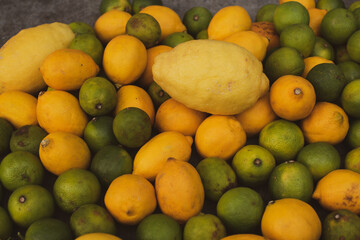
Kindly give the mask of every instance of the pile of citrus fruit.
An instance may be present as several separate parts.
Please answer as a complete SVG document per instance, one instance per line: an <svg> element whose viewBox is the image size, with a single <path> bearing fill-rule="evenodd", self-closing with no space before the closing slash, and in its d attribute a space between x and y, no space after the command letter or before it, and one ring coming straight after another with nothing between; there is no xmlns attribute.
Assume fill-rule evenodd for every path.
<svg viewBox="0 0 360 240"><path fill-rule="evenodd" d="M100 7L101 14L94 26L81 22L45 24L23 30L9 40L0 50L0 239L51 240L108 240L129 239L148 240L191 239L212 240L301 240L360 239L360 1L355 1L347 8L342 0L281 0L277 3L260 6L253 21L244 7L228 5L214 14L204 7L194 7L187 10L183 18L159 0L103 0Z"/></svg>

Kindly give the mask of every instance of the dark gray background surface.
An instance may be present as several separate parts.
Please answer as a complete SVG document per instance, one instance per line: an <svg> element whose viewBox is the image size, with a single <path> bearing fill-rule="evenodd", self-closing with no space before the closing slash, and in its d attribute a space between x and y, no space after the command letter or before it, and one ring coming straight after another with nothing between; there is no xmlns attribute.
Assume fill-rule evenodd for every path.
<svg viewBox="0 0 360 240"><path fill-rule="evenodd" d="M0 0L0 47L12 36L22 29L35 26L41 24L57 21L67 23L75 21L80 21L85 22L93 26L97 18L100 16L99 7L101 0L17 0ZM190 8L196 6L202 6L208 8L213 14L223 7L231 5L239 5L245 8L254 20L256 13L260 6L270 3L278 3L278 0L198 0L163 0L163 4L175 10L180 16L182 18L183 14ZM356 0L344 0L347 7Z"/></svg>

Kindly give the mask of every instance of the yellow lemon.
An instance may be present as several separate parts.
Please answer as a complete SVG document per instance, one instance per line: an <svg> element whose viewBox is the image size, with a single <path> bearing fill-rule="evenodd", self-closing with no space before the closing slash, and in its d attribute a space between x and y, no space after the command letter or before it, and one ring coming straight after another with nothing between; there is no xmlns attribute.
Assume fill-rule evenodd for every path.
<svg viewBox="0 0 360 240"><path fill-rule="evenodd" d="M360 215L360 174L354 171L346 169L339 169L331 172L326 175L319 181L313 194L313 198L318 200L322 207L331 211L342 209L346 209Z"/></svg>
<svg viewBox="0 0 360 240"><path fill-rule="evenodd" d="M214 15L209 24L208 29L208 39L222 40L227 37L234 33L239 31L250 30L251 26L251 19L249 14L243 7L239 6L228 6L221 9Z"/></svg>
<svg viewBox="0 0 360 240"><path fill-rule="evenodd" d="M82 235L74 240L121 240L121 238L119 238L113 235L105 233L89 233Z"/></svg>
<svg viewBox="0 0 360 240"><path fill-rule="evenodd" d="M261 222L261 230L265 239L288 240L290 239L295 240L319 240L321 235L321 222L315 210L310 205L303 201L291 198L286 198L269 202L265 209Z"/></svg>
<svg viewBox="0 0 360 240"><path fill-rule="evenodd" d="M115 84L122 85L129 84L137 80L141 76L144 71L146 67L147 61L147 54L146 49L144 45L140 40L135 37L127 35L121 35L112 39L107 45L104 50L103 60L103 64L104 70L106 74Z"/></svg>

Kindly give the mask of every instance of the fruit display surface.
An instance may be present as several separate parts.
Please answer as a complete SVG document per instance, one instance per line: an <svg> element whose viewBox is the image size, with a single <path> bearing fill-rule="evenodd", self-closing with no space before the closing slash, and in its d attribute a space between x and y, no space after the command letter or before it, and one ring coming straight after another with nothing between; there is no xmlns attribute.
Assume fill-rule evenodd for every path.
<svg viewBox="0 0 360 240"><path fill-rule="evenodd" d="M275 239L337 239L342 236L360 238L360 0L268 0L194 1L142 0L20 1L5 1L0 10L0 96L0 239L14 240L51 239L164 239ZM113 3L120 4L120 10L106 9ZM201 24L197 26L198 16L191 18L190 14L200 14ZM150 4L141 9L135 2ZM19 71L14 59L19 59ZM328 11L320 8L334 8Z"/></svg>

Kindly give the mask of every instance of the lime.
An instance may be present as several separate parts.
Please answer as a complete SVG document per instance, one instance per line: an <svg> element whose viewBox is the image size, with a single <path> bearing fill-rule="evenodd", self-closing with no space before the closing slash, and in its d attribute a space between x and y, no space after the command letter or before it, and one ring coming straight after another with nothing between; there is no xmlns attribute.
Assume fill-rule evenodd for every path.
<svg viewBox="0 0 360 240"><path fill-rule="evenodd" d="M317 65L311 69L306 77L307 80L311 82L314 87L316 94L317 101L336 102L334 101L338 100L344 87L346 83L345 77L341 70L337 65L330 63L322 63Z"/></svg>
<svg viewBox="0 0 360 240"><path fill-rule="evenodd" d="M357 63L353 61L347 61L339 63L336 65L340 68L344 75L347 83L348 83L356 79L360 79L360 65Z"/></svg>
<svg viewBox="0 0 360 240"><path fill-rule="evenodd" d="M312 29L306 24L294 24L284 28L280 35L280 45L283 47L290 47L294 48L299 51L302 55L304 57L308 57L312 53L315 43L315 39L316 41L315 35Z"/></svg>
<svg viewBox="0 0 360 240"><path fill-rule="evenodd" d="M29 152L23 151L17 151L11 153L4 157L0 164L0 179L4 187L9 190L12 191L22 186L30 184L41 184L44 174L44 168L39 158L35 155Z"/></svg>
<svg viewBox="0 0 360 240"><path fill-rule="evenodd" d="M259 145L263 147L269 151L275 157L277 164L288 160L294 159L299 150L304 146L304 137L302 132L300 128L294 123L286 120L280 119L269 123L262 129L259 135Z"/></svg>
<svg viewBox="0 0 360 240"><path fill-rule="evenodd" d="M307 145L300 150L297 156L296 160L301 163L305 165L310 171L313 177L314 181L318 181L319 180L328 173L336 169L340 168L341 160L340 155L336 148L330 144L323 142L312 143Z"/></svg>
<svg viewBox="0 0 360 240"><path fill-rule="evenodd" d="M55 206L53 197L49 191L43 187L38 185L26 185L16 189L10 196L8 200L8 209L10 216L15 223L20 226L26 228L30 226L34 222L40 219L52 216L54 212Z"/></svg>
<svg viewBox="0 0 360 240"><path fill-rule="evenodd" d="M347 141L351 148L355 148L360 147L360 120L355 120L355 119L351 121L350 120L350 124L349 129L347 135Z"/></svg>
<svg viewBox="0 0 360 240"><path fill-rule="evenodd" d="M152 124L150 119L147 113L139 108L133 107L128 107L118 112L113 122L113 132L119 143L126 147L132 148L136 148L140 147L144 144L150 139L152 130Z"/></svg>
<svg viewBox="0 0 360 240"><path fill-rule="evenodd" d="M293 160L291 160L280 164L274 168L269 179L269 190L273 198L274 199L291 198L295 198L306 202L310 200L311 198L314 186L313 181L313 177L310 172L308 168L304 165L300 163Z"/></svg>
<svg viewBox="0 0 360 240"><path fill-rule="evenodd" d="M132 7L133 13L137 14L138 13L144 8L151 5L158 5L162 6L163 5L162 0L133 0L132 3Z"/></svg>
<svg viewBox="0 0 360 240"><path fill-rule="evenodd" d="M256 22L263 22L261 21L273 22L273 17L276 7L277 9L278 4L266 4L259 8L256 14L255 19Z"/></svg>
<svg viewBox="0 0 360 240"><path fill-rule="evenodd" d="M11 236L13 229L13 223L8 213L4 208L0 206L0 239L9 239L10 235Z"/></svg>
<svg viewBox="0 0 360 240"><path fill-rule="evenodd" d="M348 10L352 11L353 12L358 8L360 8L360 1L356 1L352 3L348 8Z"/></svg>
<svg viewBox="0 0 360 240"><path fill-rule="evenodd" d="M322 238L323 240L342 239L355 239L360 238L360 218L357 214L345 209L341 209L339 210L333 211L328 214L323 221L323 233Z"/></svg>
<svg viewBox="0 0 360 240"><path fill-rule="evenodd" d="M153 102L155 107L157 108L164 102L170 98L170 97L154 80L150 85L147 91Z"/></svg>
<svg viewBox="0 0 360 240"><path fill-rule="evenodd" d="M98 116L100 117L95 117L90 120L87 124L84 131L84 139L92 152L95 153L101 149L103 147L107 145L117 144L118 143L112 129L113 123L113 118L109 116Z"/></svg>
<svg viewBox="0 0 360 240"><path fill-rule="evenodd" d="M318 0L316 3L316 8L323 9L329 11L336 8L345 8L345 4L343 0Z"/></svg>
<svg viewBox="0 0 360 240"><path fill-rule="evenodd" d="M196 37L199 32L207 29L211 19L212 19L212 14L207 8L203 7L192 7L192 8L186 11L183 18L183 22L186 27L188 33L194 37Z"/></svg>
<svg viewBox="0 0 360 240"><path fill-rule="evenodd" d="M345 169L347 169L360 173L360 147L355 147L357 148L353 149L346 154L345 159Z"/></svg>
<svg viewBox="0 0 360 240"><path fill-rule="evenodd" d="M132 158L128 152L123 148L119 146L112 145L108 145L100 149L94 156L92 160L90 168L92 172L96 175L102 184L104 186L108 187L113 180L121 175L126 174L132 173Z"/></svg>
<svg viewBox="0 0 360 240"><path fill-rule="evenodd" d="M123 11L130 13L132 12L132 8L130 3L129 0L102 0L100 4L100 13L103 14L113 9L115 9Z"/></svg>
<svg viewBox="0 0 360 240"><path fill-rule="evenodd" d="M27 151L33 153L33 154L38 156L39 154L39 147L42 140L42 139L46 137L47 133L44 129L41 128L37 125L26 125L19 128L13 132L10 141L10 148L12 152L19 151Z"/></svg>
<svg viewBox="0 0 360 240"><path fill-rule="evenodd" d="M358 30L351 35L346 44L346 49L351 59L357 62L358 63L360 63L360 43L359 45L360 37L360 30Z"/></svg>
<svg viewBox="0 0 360 240"><path fill-rule="evenodd" d="M160 40L161 36L161 30L159 22L152 16L146 13L137 13L131 17L128 21L126 25L126 32L127 34L135 37L142 41L146 48L150 48L158 44Z"/></svg>
<svg viewBox="0 0 360 240"><path fill-rule="evenodd" d="M117 96L116 89L110 81L105 78L101 77L94 77L86 80L82 85L79 92L79 100L81 108L87 113L92 116L99 116L107 114L114 110L116 106L117 102Z"/></svg>
<svg viewBox="0 0 360 240"><path fill-rule="evenodd" d="M74 22L71 22L69 25L69 26L76 35L79 34L94 34L95 36L95 32L93 28L88 24L84 22L78 21Z"/></svg>
<svg viewBox="0 0 360 240"><path fill-rule="evenodd" d="M5 119L4 118L0 118L0 157L5 155L6 154L10 151L10 140L14 129L12 125Z"/></svg>
<svg viewBox="0 0 360 240"><path fill-rule="evenodd" d="M206 214L200 213L199 215L191 217L186 223L184 227L184 240L188 240L209 239L221 239L225 237L226 235L226 231L225 227L221 221L218 217L212 214Z"/></svg>
<svg viewBox="0 0 360 240"><path fill-rule="evenodd" d="M144 218L138 225L136 229L136 240L166 240L170 239L175 240L182 240L182 230L179 223L172 218L168 216L161 213L152 214Z"/></svg>
<svg viewBox="0 0 360 240"><path fill-rule="evenodd" d="M194 39L191 35L185 32L176 32L167 36L162 42L163 45L166 45L174 48L175 47L179 44L183 43L184 42L189 41Z"/></svg>
<svg viewBox="0 0 360 240"><path fill-rule="evenodd" d="M347 45L339 45L341 46L337 46L335 47L336 53L336 63L338 64L342 62L348 61L352 61L352 58L351 60L350 56L347 51L346 46Z"/></svg>
<svg viewBox="0 0 360 240"><path fill-rule="evenodd" d="M86 204L81 206L73 212L70 218L70 226L76 237L89 233L107 233L115 235L116 233L116 228L114 220L108 211L104 208L98 205L94 204Z"/></svg>
<svg viewBox="0 0 360 240"><path fill-rule="evenodd" d="M204 159L199 162L196 168L201 178L204 187L205 193L205 197L213 201L217 202L224 193L228 190L237 186L237 181L236 176L234 171L226 161L222 159L214 157L210 157Z"/></svg>
<svg viewBox="0 0 360 240"><path fill-rule="evenodd" d="M208 39L208 33L207 29L201 31L196 35L196 39Z"/></svg>
<svg viewBox="0 0 360 240"><path fill-rule="evenodd" d="M358 29L360 28L360 8L356 8L353 12L356 22L357 26L357 30Z"/></svg>
<svg viewBox="0 0 360 240"><path fill-rule="evenodd" d="M356 30L357 26L355 18L352 12L346 9L342 8L337 8L327 12L323 18L322 22L320 27L321 35L324 38L329 42L334 45L340 45L345 44L348 39Z"/></svg>
<svg viewBox="0 0 360 240"><path fill-rule="evenodd" d="M266 58L264 66L264 71L267 76L271 82L273 82L280 77L286 75L295 75L299 76L303 73L305 66L304 60L300 52L293 48L287 47L282 47L275 50Z"/></svg>
<svg viewBox="0 0 360 240"><path fill-rule="evenodd" d="M353 117L359 118L360 116L360 78L356 80L352 81L345 86L342 92L341 97L341 103L343 108L347 114Z"/></svg>
<svg viewBox="0 0 360 240"><path fill-rule="evenodd" d="M258 145L246 145L237 152L233 158L232 166L237 176L241 183L251 186L256 185L262 184L266 182L276 164L274 156L270 152L264 148Z"/></svg>
<svg viewBox="0 0 360 240"><path fill-rule="evenodd" d="M68 48L80 50L91 56L97 65L101 65L104 48L101 42L96 36L96 35L89 33L83 33L85 34L80 34L76 35L74 39L71 42Z"/></svg>
<svg viewBox="0 0 360 240"><path fill-rule="evenodd" d="M74 211L82 205L89 203L94 203L98 201L100 197L101 186L95 174L87 170L75 168L73 168L59 175L54 184L53 189L53 194L56 202L59 207L64 211L70 213Z"/></svg>
<svg viewBox="0 0 360 240"><path fill-rule="evenodd" d="M335 51L333 46L327 41L323 38L318 36L316 36L314 47L312 51L311 56L316 56L320 57L333 61L335 60Z"/></svg>
<svg viewBox="0 0 360 240"><path fill-rule="evenodd" d="M253 231L260 223L264 208L264 204L262 199L259 193L250 188L244 187L239 187L228 190L223 196L219 200L216 207L217 215L222 221L230 232L237 233L243 233Z"/></svg>
<svg viewBox="0 0 360 240"><path fill-rule="evenodd" d="M285 29L288 26L301 23L308 25L310 21L310 17L308 12L307 10L301 3L293 1L289 1L291 2L286 2L277 6L274 12L273 19L273 21L276 32L280 34L284 28Z"/></svg>
<svg viewBox="0 0 360 240"><path fill-rule="evenodd" d="M74 238L70 228L66 223L58 219L52 218L43 218L32 223L26 231L25 236L25 240L73 240Z"/></svg>

